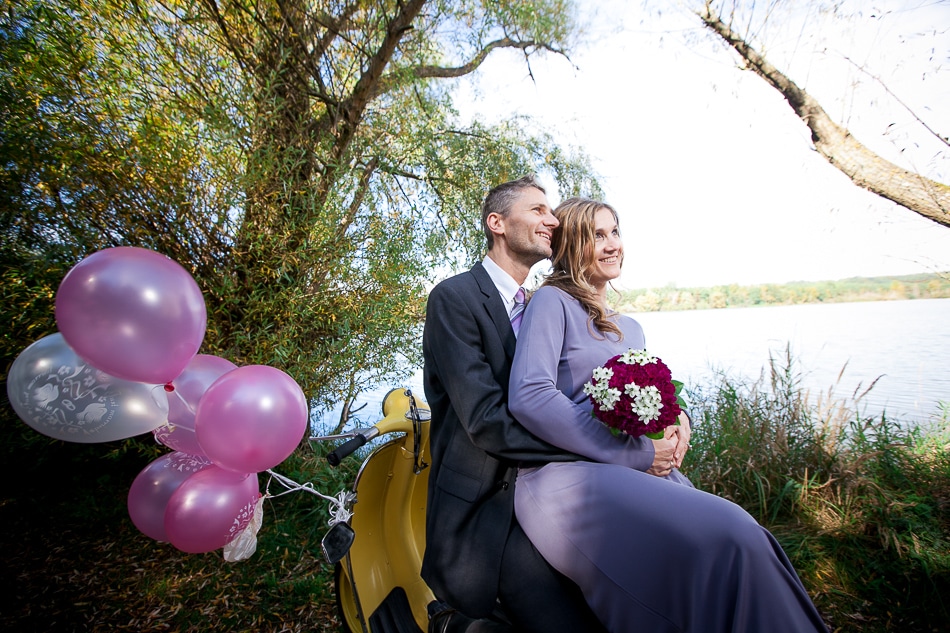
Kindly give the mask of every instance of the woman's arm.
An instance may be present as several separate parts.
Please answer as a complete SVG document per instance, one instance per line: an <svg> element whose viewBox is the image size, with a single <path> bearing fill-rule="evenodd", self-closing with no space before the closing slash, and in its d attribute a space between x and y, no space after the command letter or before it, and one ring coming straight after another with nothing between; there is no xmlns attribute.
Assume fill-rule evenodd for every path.
<svg viewBox="0 0 950 633"><path fill-rule="evenodd" d="M509 409L516 419L533 434L555 445L595 461L622 465L646 472L654 465L654 443L646 438L616 437L586 409L576 404L557 387L558 371L570 319L567 313L568 307L557 290L541 288L529 302L519 334L511 375L509 394Z"/></svg>

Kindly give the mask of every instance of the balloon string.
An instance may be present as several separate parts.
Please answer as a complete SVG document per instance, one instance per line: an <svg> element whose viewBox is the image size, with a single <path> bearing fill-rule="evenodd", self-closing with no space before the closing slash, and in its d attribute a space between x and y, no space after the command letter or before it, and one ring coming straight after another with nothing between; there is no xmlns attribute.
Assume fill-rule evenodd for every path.
<svg viewBox="0 0 950 633"><path fill-rule="evenodd" d="M308 492L330 502L329 508L330 518L327 525L332 526L338 523L350 521L352 514L349 508L355 498L355 494L347 490L340 491L336 497L327 496L316 490L311 482L300 484L272 470L268 469L270 477L265 487L265 498L273 498L299 491ZM270 483L275 480L287 489L273 495L270 491Z"/></svg>
<svg viewBox="0 0 950 633"><path fill-rule="evenodd" d="M193 415L197 412L171 383L163 385L155 385L151 390L151 395L153 400L159 407L164 409L166 414L166 418L163 424L157 428L166 427L172 431L177 427L167 419L169 406L168 398L173 397L177 397L184 407ZM159 393L163 396L159 399ZM164 406L162 406L162 401L164 401ZM163 443L156 438L159 443Z"/></svg>
<svg viewBox="0 0 950 633"><path fill-rule="evenodd" d="M155 385L150 390L150 394L154 404L167 413L168 405L168 392L164 385Z"/></svg>
<svg viewBox="0 0 950 633"><path fill-rule="evenodd" d="M196 414L196 408L191 406L187 400L183 397L178 389L174 389L169 393L170 397L173 394L193 416Z"/></svg>

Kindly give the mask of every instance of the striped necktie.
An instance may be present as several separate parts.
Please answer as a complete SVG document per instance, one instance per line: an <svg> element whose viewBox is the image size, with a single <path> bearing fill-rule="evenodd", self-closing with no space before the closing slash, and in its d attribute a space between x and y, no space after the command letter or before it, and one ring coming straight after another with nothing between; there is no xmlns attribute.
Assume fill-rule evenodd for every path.
<svg viewBox="0 0 950 633"><path fill-rule="evenodd" d="M519 289L514 297L514 305L510 314L510 320L516 338L519 332L525 307L525 292L523 288L519 288Z"/></svg>

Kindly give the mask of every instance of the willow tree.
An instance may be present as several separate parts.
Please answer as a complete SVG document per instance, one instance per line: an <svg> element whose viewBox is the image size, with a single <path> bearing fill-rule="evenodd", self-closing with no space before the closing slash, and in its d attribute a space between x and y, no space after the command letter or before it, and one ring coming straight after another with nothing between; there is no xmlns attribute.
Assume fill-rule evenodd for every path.
<svg viewBox="0 0 950 633"><path fill-rule="evenodd" d="M6 17L7 58L18 63L3 71L17 104L17 124L68 146L37 153L30 137L7 163L4 185L4 250L47 255L51 246L66 247L66 263L97 249L122 243L155 248L187 266L203 288L210 316L204 349L240 364L263 363L287 369L316 402L340 398L358 376L371 380L417 359L416 337L428 286L439 276L481 254L477 205L491 184L532 171L549 171L565 192L598 191L584 157L520 120L488 125L460 119L451 101L456 79L473 72L496 50L518 50L527 65L536 54L566 54L578 32L569 0L454 1L142 0L132 3L103 0L52 0L11 6ZM49 283L30 296L41 303L50 299Z"/></svg>

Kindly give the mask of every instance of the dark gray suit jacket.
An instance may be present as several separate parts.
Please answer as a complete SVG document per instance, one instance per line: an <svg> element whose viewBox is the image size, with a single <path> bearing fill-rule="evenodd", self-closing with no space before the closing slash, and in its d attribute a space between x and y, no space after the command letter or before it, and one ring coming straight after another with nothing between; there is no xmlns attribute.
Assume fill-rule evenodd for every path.
<svg viewBox="0 0 950 633"><path fill-rule="evenodd" d="M509 375L516 341L504 304L486 269L479 263L470 270L439 283L429 295L423 341L425 394L432 413L430 439L432 463L429 479L425 551L421 576L439 598L472 617L485 617L493 610L497 596L502 556L513 520L514 480L518 464L580 459L535 437L512 418L507 407Z"/></svg>

